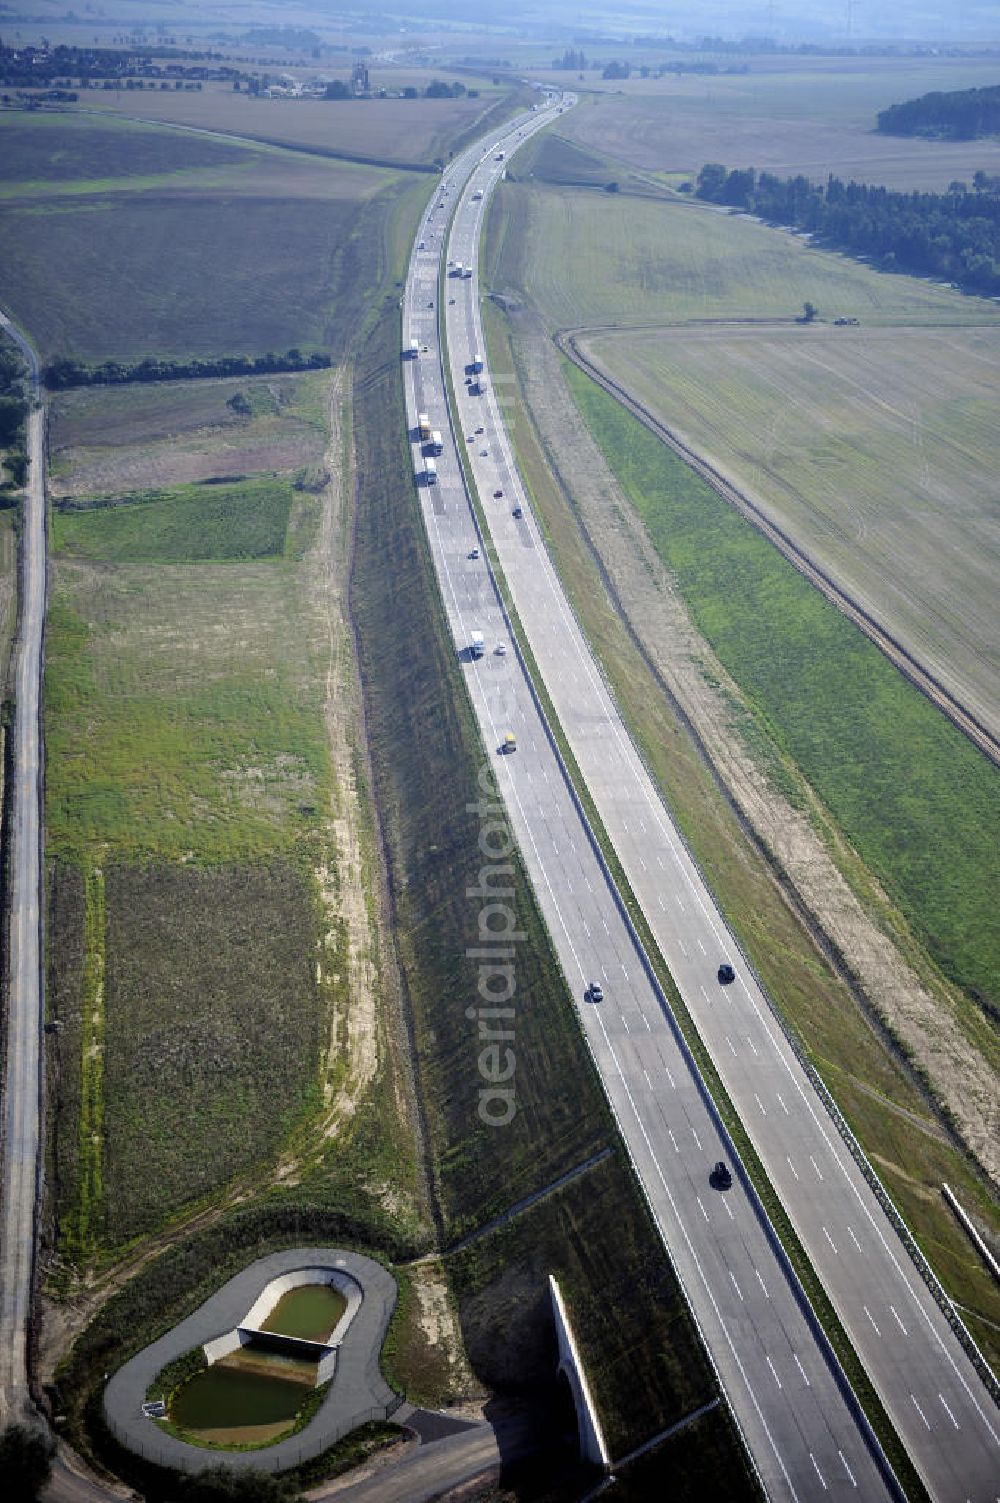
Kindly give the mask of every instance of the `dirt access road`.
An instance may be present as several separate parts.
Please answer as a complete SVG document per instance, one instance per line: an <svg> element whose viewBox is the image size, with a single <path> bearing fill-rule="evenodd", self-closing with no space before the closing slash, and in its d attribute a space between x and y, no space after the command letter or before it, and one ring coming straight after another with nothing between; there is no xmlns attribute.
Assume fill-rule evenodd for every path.
<svg viewBox="0 0 1000 1503"><path fill-rule="evenodd" d="M10 905L8 938L7 999L7 1049L5 1061L0 1233L0 1424L34 1416L28 1385L27 1342L34 1274L36 1205L39 1191L40 1089L43 990L40 976L41 760L40 688L46 585L44 411L38 402L28 417L29 476L25 497L21 546L20 621L17 644L16 697L9 861ZM2 314L0 320L29 362L36 401L39 396L38 368L34 350Z"/></svg>

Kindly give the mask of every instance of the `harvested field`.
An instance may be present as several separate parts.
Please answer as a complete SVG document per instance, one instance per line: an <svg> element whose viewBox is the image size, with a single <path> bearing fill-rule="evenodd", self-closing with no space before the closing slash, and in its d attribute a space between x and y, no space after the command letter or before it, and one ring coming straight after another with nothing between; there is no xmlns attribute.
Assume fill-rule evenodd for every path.
<svg viewBox="0 0 1000 1503"><path fill-rule="evenodd" d="M506 183L497 196L497 209L509 221L492 284L498 291L517 290L528 296L552 327L657 324L677 321L742 319L795 321L809 298L826 318L858 316L865 327L875 324L998 324L1000 312L996 305L905 276L877 272L848 258L811 248L803 238L697 203L665 203L623 195Z"/></svg>
<svg viewBox="0 0 1000 1503"><path fill-rule="evenodd" d="M481 90L479 98L322 101L294 99L266 99L232 91L231 87L209 84L200 92L154 92L94 95L87 101L110 115L139 117L192 126L293 147L302 147L325 154L411 166L430 165L436 157L444 156L457 135L471 129L510 90L491 86L489 81L463 75L462 83ZM448 77L444 74L408 72L391 83L390 87L425 86L435 77Z"/></svg>
<svg viewBox="0 0 1000 1503"><path fill-rule="evenodd" d="M261 471L293 471L322 462L327 435L321 406L330 381L325 373L143 384L111 388L93 387L59 393L49 404L50 490L55 499L154 488Z"/></svg>
<svg viewBox="0 0 1000 1503"><path fill-rule="evenodd" d="M731 167L750 166L782 176L804 175L818 181L833 174L904 190L945 189L954 178L969 181L977 168L1000 172L1000 143L994 141L944 142L884 136L875 132L876 113L891 103L935 90L954 90L996 83L996 67L986 59L761 58L751 60L747 74L669 77L658 81L635 79L607 84L589 78L581 105L562 118L559 129L583 144L634 166L667 173L695 174L705 162L719 161Z"/></svg>
<svg viewBox="0 0 1000 1503"><path fill-rule="evenodd" d="M758 504L996 734L1000 732L1000 616L996 609L996 582L1000 572L1000 536L996 524L995 478L1000 462L995 400L1000 374L1000 327L923 329L762 329L753 326L642 332L584 339L584 348L666 425Z"/></svg>

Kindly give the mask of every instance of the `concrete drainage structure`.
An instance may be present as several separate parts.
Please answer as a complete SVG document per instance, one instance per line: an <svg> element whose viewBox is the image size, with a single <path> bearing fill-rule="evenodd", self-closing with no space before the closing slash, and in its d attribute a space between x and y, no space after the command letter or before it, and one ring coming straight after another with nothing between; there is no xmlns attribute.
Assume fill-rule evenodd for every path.
<svg viewBox="0 0 1000 1503"><path fill-rule="evenodd" d="M323 1452L361 1423L388 1419L404 1401L385 1384L378 1360L396 1300L396 1282L381 1264L360 1254L332 1248L310 1247L276 1253L255 1262L221 1287L199 1309L127 1362L110 1380L104 1393L104 1416L112 1432L123 1445L157 1465L190 1473L220 1462L232 1467L252 1467L274 1472L285 1470ZM318 1412L300 1432L270 1445L247 1451L194 1445L166 1432L143 1412L147 1389L165 1365L192 1348L202 1345L210 1365L251 1339L261 1337L281 1343L283 1349L320 1357L319 1384L334 1378ZM284 1293L303 1284L331 1283L347 1298L347 1307L327 1343L317 1343L257 1330Z"/></svg>
<svg viewBox="0 0 1000 1503"><path fill-rule="evenodd" d="M227 1333L204 1343L203 1348L209 1367L241 1347L252 1343L269 1347L275 1351L308 1358L317 1362L316 1388L334 1378L339 1348L363 1298L361 1286L355 1278L338 1268L319 1266L298 1269L270 1280L252 1306L242 1323ZM324 1343L261 1329L262 1325L284 1294L297 1287L327 1285L338 1290L346 1300L347 1306L336 1327Z"/></svg>

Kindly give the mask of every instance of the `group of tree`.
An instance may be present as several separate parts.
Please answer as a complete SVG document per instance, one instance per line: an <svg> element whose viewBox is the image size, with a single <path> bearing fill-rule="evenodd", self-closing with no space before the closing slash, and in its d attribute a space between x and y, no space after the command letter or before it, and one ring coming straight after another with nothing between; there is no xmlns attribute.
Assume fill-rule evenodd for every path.
<svg viewBox="0 0 1000 1503"><path fill-rule="evenodd" d="M153 52L124 51L96 47L88 48L65 46L12 48L0 42L0 85L18 88L59 85L68 90L75 81L79 89L124 87L133 89L164 87L160 81L169 77L168 87L182 88L186 80L230 79L239 72L228 60L191 65L190 59L222 59L222 54L176 52L174 56L188 60L183 64L155 60Z"/></svg>
<svg viewBox="0 0 1000 1503"><path fill-rule="evenodd" d="M295 1485L272 1474L253 1468L237 1469L219 1464L190 1475L180 1475L172 1488L168 1483L166 1495L173 1503L303 1503L301 1492ZM50 1433L39 1424L12 1423L0 1433L0 1476L3 1480L5 1503L37 1503L50 1480L56 1448Z"/></svg>
<svg viewBox="0 0 1000 1503"><path fill-rule="evenodd" d="M19 350L4 343L0 348L0 453L3 457L0 472L0 507L13 505L14 492L24 484L27 468L26 437L26 423L29 401L27 386L27 368Z"/></svg>
<svg viewBox="0 0 1000 1503"><path fill-rule="evenodd" d="M330 367L330 356L319 352L306 354L293 347L283 354L272 352L257 356L226 356L171 360L148 358L138 362L107 361L100 365L90 366L68 358L55 359L43 368L42 378L47 389L58 390L83 386L223 377L303 371Z"/></svg>
<svg viewBox="0 0 1000 1503"><path fill-rule="evenodd" d="M707 164L699 173L696 192L700 198L754 213L768 222L808 232L826 244L870 258L883 268L933 276L981 294L1000 294L1000 194L990 191L991 178L977 172L973 191L956 182L948 193L903 193L882 187L842 181L831 175L825 184L814 184L803 176L785 179L749 168L729 171L721 164Z"/></svg>
<svg viewBox="0 0 1000 1503"><path fill-rule="evenodd" d="M1000 133L1000 85L949 92L931 92L920 97L891 106L877 115L878 132L897 135L969 140Z"/></svg>
<svg viewBox="0 0 1000 1503"><path fill-rule="evenodd" d="M465 85L457 81L450 83L440 80L433 80L422 92L414 86L406 86L402 91L402 97L409 99L425 98L438 99L460 98L468 94L470 98L478 97L478 90L467 89ZM323 98L327 100L345 100L357 97L351 87L342 80L334 80L327 85Z"/></svg>
<svg viewBox="0 0 1000 1503"><path fill-rule="evenodd" d="M12 1503L35 1503L49 1480L55 1447L49 1432L40 1425L13 1423L6 1426L0 1434L0 1476L4 1483L4 1497Z"/></svg>
<svg viewBox="0 0 1000 1503"><path fill-rule="evenodd" d="M583 50L567 48L561 58L553 58L552 63L553 69L560 70L581 72L588 66Z"/></svg>

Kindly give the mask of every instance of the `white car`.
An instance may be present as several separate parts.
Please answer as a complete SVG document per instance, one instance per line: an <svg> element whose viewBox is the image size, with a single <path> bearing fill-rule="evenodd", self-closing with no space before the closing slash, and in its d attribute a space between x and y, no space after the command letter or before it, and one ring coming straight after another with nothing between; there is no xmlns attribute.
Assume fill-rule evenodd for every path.
<svg viewBox="0 0 1000 1503"><path fill-rule="evenodd" d="M496 647L495 650L496 655L501 656L505 656L508 648L504 642L499 642Z"/></svg>
<svg viewBox="0 0 1000 1503"><path fill-rule="evenodd" d="M474 546L466 556L470 559L478 559L480 555L480 551L478 546Z"/></svg>

